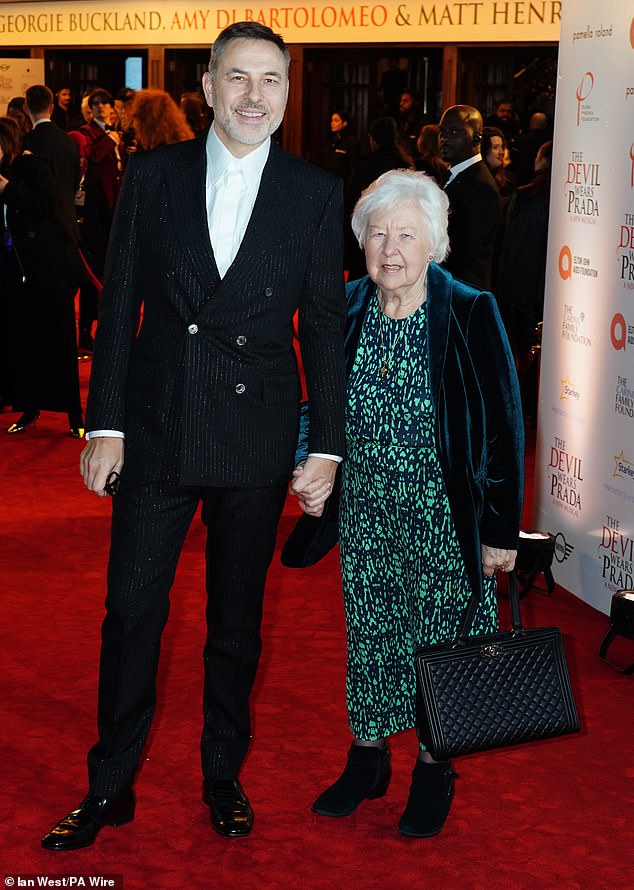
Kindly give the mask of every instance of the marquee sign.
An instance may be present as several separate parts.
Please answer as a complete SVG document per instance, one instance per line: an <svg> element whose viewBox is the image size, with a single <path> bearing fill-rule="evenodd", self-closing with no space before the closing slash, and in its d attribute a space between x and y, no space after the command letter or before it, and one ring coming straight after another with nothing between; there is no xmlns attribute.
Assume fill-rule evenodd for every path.
<svg viewBox="0 0 634 890"><path fill-rule="evenodd" d="M131 4L125 0L117 2L65 2L53 3L0 3L0 39L5 46L38 45L93 45L210 44L221 30L235 21L252 20L269 26L292 44L312 43L345 44L361 43L510 42L521 41L558 42L562 2L558 0L477 0L473 2L397 2L390 0L382 2L295 2L284 5L268 2L198 4L171 0L144 0Z"/></svg>

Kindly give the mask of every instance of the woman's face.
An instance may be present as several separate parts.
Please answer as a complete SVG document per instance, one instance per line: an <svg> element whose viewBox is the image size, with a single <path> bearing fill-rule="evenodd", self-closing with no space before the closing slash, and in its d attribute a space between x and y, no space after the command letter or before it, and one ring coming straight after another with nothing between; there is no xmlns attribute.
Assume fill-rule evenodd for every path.
<svg viewBox="0 0 634 890"><path fill-rule="evenodd" d="M402 296L407 296L411 291L412 296L419 296L422 291L430 250L430 244L423 212L415 202L405 201L396 207L385 211L378 211L370 216L364 242L367 269L370 277L386 295L395 292Z"/></svg>
<svg viewBox="0 0 634 890"><path fill-rule="evenodd" d="M488 166L493 169L496 169L502 166L504 161L504 142L502 138L498 136L491 136L491 144L485 159Z"/></svg>
<svg viewBox="0 0 634 890"><path fill-rule="evenodd" d="M332 115L330 124L331 132L335 133L339 132L344 129L347 124L347 122L343 120L339 114L336 113Z"/></svg>

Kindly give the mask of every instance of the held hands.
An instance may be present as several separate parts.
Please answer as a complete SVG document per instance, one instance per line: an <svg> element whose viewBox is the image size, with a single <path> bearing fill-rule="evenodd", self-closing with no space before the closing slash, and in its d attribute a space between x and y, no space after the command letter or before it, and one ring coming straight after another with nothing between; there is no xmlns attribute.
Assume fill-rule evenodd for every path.
<svg viewBox="0 0 634 890"><path fill-rule="evenodd" d="M293 481L290 488L290 493L298 496L301 508L308 515L318 517L322 515L325 503L332 491L338 463L327 458L313 457L309 456L305 462L297 466L293 472Z"/></svg>
<svg viewBox="0 0 634 890"><path fill-rule="evenodd" d="M80 455L80 471L87 487L101 497L106 497L108 493L105 489L106 481L112 472L120 473L124 462L124 442L122 438L104 436L90 439Z"/></svg>
<svg viewBox="0 0 634 890"><path fill-rule="evenodd" d="M508 550L497 548L493 548L483 544L481 548L482 563L484 574L488 576L492 576L496 570L507 572L512 571L514 567L517 553L517 550Z"/></svg>

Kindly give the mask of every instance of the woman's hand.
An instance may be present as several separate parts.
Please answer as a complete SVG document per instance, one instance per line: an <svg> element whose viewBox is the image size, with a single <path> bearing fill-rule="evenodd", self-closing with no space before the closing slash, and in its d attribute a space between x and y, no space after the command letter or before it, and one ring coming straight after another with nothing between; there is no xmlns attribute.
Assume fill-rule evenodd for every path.
<svg viewBox="0 0 634 890"><path fill-rule="evenodd" d="M307 460L296 467L292 474L293 480L290 489L290 493L298 496L301 508L307 515L316 516L322 516L325 503L332 491L338 464L334 460L309 456Z"/></svg>
<svg viewBox="0 0 634 890"><path fill-rule="evenodd" d="M512 571L515 565L517 550L509 550L490 547L483 544L481 547L482 563L484 574L491 577L497 569L505 572Z"/></svg>

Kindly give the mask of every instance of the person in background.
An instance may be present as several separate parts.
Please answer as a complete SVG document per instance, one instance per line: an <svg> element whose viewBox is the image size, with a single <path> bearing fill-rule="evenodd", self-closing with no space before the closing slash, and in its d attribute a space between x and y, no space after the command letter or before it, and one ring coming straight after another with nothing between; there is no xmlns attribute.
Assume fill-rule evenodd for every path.
<svg viewBox="0 0 634 890"><path fill-rule="evenodd" d="M91 107L89 103L90 97L90 92L85 95L82 98L80 106L80 113L83 120L84 124L89 124L93 119L93 115Z"/></svg>
<svg viewBox="0 0 634 890"><path fill-rule="evenodd" d="M517 184L521 186L530 182L534 174L534 165L538 150L546 142L552 139L551 133L552 129L549 125L549 118L542 112L535 112L530 116L528 130L517 137L511 156L511 168L516 178Z"/></svg>
<svg viewBox="0 0 634 890"><path fill-rule="evenodd" d="M19 96L11 99L7 106L7 116L14 119L17 123L23 135L29 132L32 128L31 122L25 108L25 96Z"/></svg>
<svg viewBox="0 0 634 890"><path fill-rule="evenodd" d="M448 164L441 158L440 151L439 128L437 124L427 124L422 127L417 141L418 157L416 164L416 169L433 177L442 188L448 177Z"/></svg>
<svg viewBox="0 0 634 890"><path fill-rule="evenodd" d="M517 351L518 365L522 365L535 341L535 328L543 318L550 196L552 152L553 142L548 142L539 147L534 163L534 176L530 183L517 189L505 207L504 220L504 230L499 275L501 297L510 310L514 345Z"/></svg>
<svg viewBox="0 0 634 890"><path fill-rule="evenodd" d="M399 59L394 56L387 57L387 67L381 75L379 87L379 97L383 103L384 115L395 118L399 115L399 104L401 95L406 86L407 80L407 71L399 67Z"/></svg>
<svg viewBox="0 0 634 890"><path fill-rule="evenodd" d="M53 109L51 115L51 119L58 127L66 132L78 128L84 122L79 109L72 106L72 95L70 87L66 86L62 86L55 94L55 100Z"/></svg>
<svg viewBox="0 0 634 890"><path fill-rule="evenodd" d="M420 97L414 89L405 89L400 96L398 125L399 137L399 145L410 159L410 164L414 166L418 158L417 140L424 121L424 115L420 106Z"/></svg>
<svg viewBox="0 0 634 890"><path fill-rule="evenodd" d="M211 110L205 102L202 93L192 91L183 93L180 98L180 107L183 111L190 127L195 136L199 136L207 132L211 122Z"/></svg>
<svg viewBox="0 0 634 890"><path fill-rule="evenodd" d="M80 128L80 132L87 138L87 162L93 167L108 205L110 218L105 233L106 244L122 183L127 155L121 134L113 127L114 101L109 92L101 88L95 88L88 94L87 103L92 115L91 120ZM94 323L97 320L99 293L91 279L83 285L80 291L80 309L78 347L81 353L91 353L94 347L92 331ZM97 261L97 257L105 257L105 244L92 245L85 242L89 232L85 230L83 243L86 248L86 256L91 255L89 262L93 273L101 282L104 268Z"/></svg>
<svg viewBox="0 0 634 890"><path fill-rule="evenodd" d="M501 224L501 201L497 185L482 158L480 150L483 126L480 112L472 106L459 105L448 108L443 114L439 126L441 156L449 165L449 176L444 186L450 204L449 229L450 251L444 265L453 276L476 287L489 290L492 282L494 253Z"/></svg>
<svg viewBox="0 0 634 890"><path fill-rule="evenodd" d="M75 210L75 199L80 179L80 167L79 152L75 142L69 135L51 120L54 99L52 91L46 85L33 85L27 89L25 108L34 127L24 138L24 149L45 158L49 161L69 229L76 241L80 239Z"/></svg>
<svg viewBox="0 0 634 890"><path fill-rule="evenodd" d="M36 422L42 409L67 413L71 435L76 438L84 436L75 337L74 295L85 273L75 239L69 229L48 162L32 154L22 152L22 133L11 118L0 118L0 219L2 223L2 249L0 253L0 287L2 308L3 368L1 388L5 401L22 410L22 415L6 430L10 434L23 433Z"/></svg>
<svg viewBox="0 0 634 890"><path fill-rule="evenodd" d="M122 183L126 157L121 141L121 135L113 125L114 101L109 92L101 88L95 88L89 93L88 104L92 113L92 120L80 128L89 140L89 157L95 165L112 213L115 208Z"/></svg>
<svg viewBox="0 0 634 890"><path fill-rule="evenodd" d="M507 148L503 131L493 127L484 127L482 133L481 152L484 162L495 180L501 199L508 199L515 187L515 177L507 168Z"/></svg>
<svg viewBox="0 0 634 890"><path fill-rule="evenodd" d="M511 149L514 145L516 139L520 132L519 121L512 102L506 99L498 102L495 113L486 118L484 124L488 127L494 127L502 131L507 145Z"/></svg>
<svg viewBox="0 0 634 890"><path fill-rule="evenodd" d="M117 119L115 125L121 135L121 138L125 152L128 154L136 150L134 129L131 119L131 110L136 91L130 87L125 87L119 90L114 100L114 106Z"/></svg>
<svg viewBox="0 0 634 890"><path fill-rule="evenodd" d="M414 654L418 647L453 640L472 593L480 598L472 633L488 633L497 630L496 571L510 571L515 563L523 495L523 423L515 365L493 295L457 281L440 265L448 250L447 218L450 201L430 176L415 171L389 171L364 192L353 213L352 226L367 259L367 276L348 284L346 458L342 466L339 524L340 556L347 635L347 706L352 740L344 772L314 802L312 810L325 817L349 817L363 800L380 798L387 791L392 771L388 737L416 725ZM409 796L397 826L403 835L422 839L439 833L448 815L455 785L451 762L436 762L421 745L415 761ZM293 551L293 540L305 549L311 527L323 542L336 540L312 517L304 516L285 545L282 559L288 564L301 565L301 552ZM305 448L299 447L295 479L301 479ZM311 425L309 400L300 443ZM324 522L337 523L337 511L330 506Z"/></svg>
<svg viewBox="0 0 634 890"><path fill-rule="evenodd" d="M194 134L188 124L184 113L167 92L161 90L145 89L137 92L133 101L130 112L131 124L134 131L137 148L141 150L151 150L159 147L194 138Z"/></svg>
<svg viewBox="0 0 634 890"><path fill-rule="evenodd" d="M332 114L330 120L330 135L323 165L324 169L342 179L345 187L348 183L351 173L361 156L361 147L359 141L350 126L351 120L349 113L342 110L335 110Z"/></svg>

